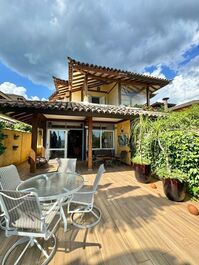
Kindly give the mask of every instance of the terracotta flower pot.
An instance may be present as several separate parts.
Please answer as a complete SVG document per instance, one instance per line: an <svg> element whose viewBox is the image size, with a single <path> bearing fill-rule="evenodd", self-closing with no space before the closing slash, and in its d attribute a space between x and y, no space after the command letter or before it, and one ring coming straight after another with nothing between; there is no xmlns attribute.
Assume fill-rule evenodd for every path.
<svg viewBox="0 0 199 265"><path fill-rule="evenodd" d="M163 182L163 187L165 194L169 200L175 201L179 202L184 200L186 195L185 183L180 181L176 179L164 179Z"/></svg>
<svg viewBox="0 0 199 265"><path fill-rule="evenodd" d="M150 182L151 176L151 167L150 165L146 165L136 164L134 163L135 176L137 181L142 183L146 183Z"/></svg>

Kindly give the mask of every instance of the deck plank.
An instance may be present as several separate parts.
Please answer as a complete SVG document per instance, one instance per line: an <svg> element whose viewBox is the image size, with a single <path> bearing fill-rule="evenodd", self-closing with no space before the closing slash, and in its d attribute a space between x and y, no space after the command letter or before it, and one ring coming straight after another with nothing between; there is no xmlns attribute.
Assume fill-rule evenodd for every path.
<svg viewBox="0 0 199 265"><path fill-rule="evenodd" d="M169 201L163 194L162 185L160 181L156 183L158 189L152 189L150 184L142 184L137 182L134 177L134 174L130 167L123 167L115 169L110 169L102 178L96 198L96 205L102 210L102 220L96 227L88 231L85 250L83 242L86 230L75 229L70 223L66 234L63 230L63 224L61 223L56 233L58 240L58 247L54 258L51 260L50 265L135 265L198 265L199 257L199 217L194 216L189 214L186 207L189 202L177 203ZM6 238L3 231L0 231L1 246L0 251L0 260L16 238ZM38 252L33 248L24 258L22 264L30 265L37 264L38 258ZM95 174L88 174L82 171L89 184L92 184ZM99 243L101 247L92 245L92 243Z"/></svg>

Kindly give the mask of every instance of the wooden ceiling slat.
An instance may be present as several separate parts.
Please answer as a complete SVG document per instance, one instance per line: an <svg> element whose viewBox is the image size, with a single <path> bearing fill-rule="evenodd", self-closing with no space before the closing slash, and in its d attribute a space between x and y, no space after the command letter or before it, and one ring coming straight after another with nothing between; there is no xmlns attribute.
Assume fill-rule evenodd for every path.
<svg viewBox="0 0 199 265"><path fill-rule="evenodd" d="M17 118L22 116L27 114L25 113L27 112L22 112L24 113L19 113L15 114L17 113L9 114L8 112L8 116L9 115L12 117L17 119Z"/></svg>

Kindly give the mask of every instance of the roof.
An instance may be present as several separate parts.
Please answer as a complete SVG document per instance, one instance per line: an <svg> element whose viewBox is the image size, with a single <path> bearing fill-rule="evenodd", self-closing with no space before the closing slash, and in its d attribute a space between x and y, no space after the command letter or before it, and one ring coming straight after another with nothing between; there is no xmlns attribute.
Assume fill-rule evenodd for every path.
<svg viewBox="0 0 199 265"><path fill-rule="evenodd" d="M181 109L186 108L193 105L194 104L199 104L199 100L191 100L193 101L186 102L182 104L177 105L169 109L170 110L175 110L173 111Z"/></svg>
<svg viewBox="0 0 199 265"><path fill-rule="evenodd" d="M1 91L0 92L0 99L15 100L24 100L25 101L26 100L23 96L14 94L5 93Z"/></svg>
<svg viewBox="0 0 199 265"><path fill-rule="evenodd" d="M69 97L69 90L68 81L66 80L62 80L64 79L57 78L53 76L53 79L56 90L49 98L49 100L58 100Z"/></svg>
<svg viewBox="0 0 199 265"><path fill-rule="evenodd" d="M137 115L144 114L142 115L156 116L165 115L158 112L146 111L136 108L120 106L109 105L97 104L73 102L68 102L58 101L54 102L44 101L12 101L0 100L0 111L9 116L18 120L31 124L32 120L32 116L34 113L47 114L63 115L82 116L89 117L87 116L100 117L124 118L130 118Z"/></svg>
<svg viewBox="0 0 199 265"><path fill-rule="evenodd" d="M27 100L23 97L25 96L14 94L7 94L5 95L9 96L10 100L22 100L26 101Z"/></svg>
<svg viewBox="0 0 199 265"><path fill-rule="evenodd" d="M155 102L150 105L155 108L160 108L158 107L164 106L164 102ZM169 108L172 107L173 107L177 104L171 103L167 103Z"/></svg>
<svg viewBox="0 0 199 265"><path fill-rule="evenodd" d="M56 97L63 97L64 95L69 98L69 93L70 89L73 92L82 90L86 78L87 82L88 90L95 91L90 89L97 89L97 87L115 82L131 86L138 92L144 88L148 87L151 93L153 93L162 87L170 83L170 81L166 79L155 77L143 74L139 74L134 72L126 71L119 69L111 68L80 62L68 57L69 79L68 81L53 77L56 89L60 93L51 95L50 99L56 99Z"/></svg>

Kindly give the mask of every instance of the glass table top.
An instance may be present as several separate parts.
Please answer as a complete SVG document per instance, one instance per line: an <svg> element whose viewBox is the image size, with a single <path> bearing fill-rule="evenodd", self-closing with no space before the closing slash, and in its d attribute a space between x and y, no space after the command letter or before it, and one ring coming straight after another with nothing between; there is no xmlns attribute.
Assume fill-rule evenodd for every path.
<svg viewBox="0 0 199 265"><path fill-rule="evenodd" d="M58 199L71 194L81 189L84 183L84 180L82 176L76 173L68 173L50 172L52 173L47 173L39 175L38 175L27 180L26 180L19 185L17 189L19 191L30 191L35 192L39 195L38 196L41 201L52 200Z"/></svg>

